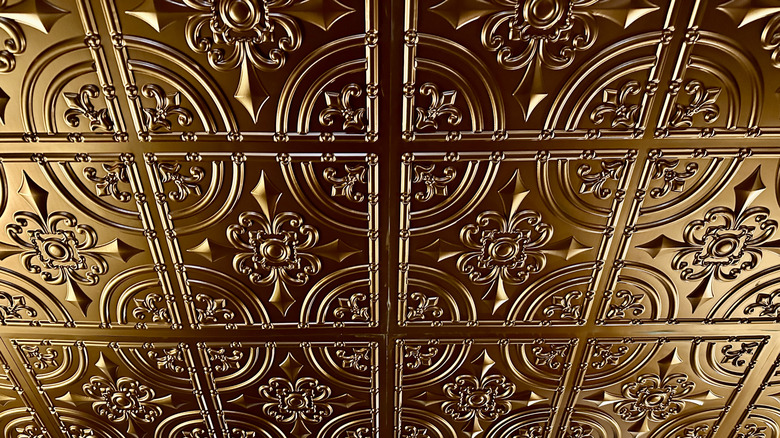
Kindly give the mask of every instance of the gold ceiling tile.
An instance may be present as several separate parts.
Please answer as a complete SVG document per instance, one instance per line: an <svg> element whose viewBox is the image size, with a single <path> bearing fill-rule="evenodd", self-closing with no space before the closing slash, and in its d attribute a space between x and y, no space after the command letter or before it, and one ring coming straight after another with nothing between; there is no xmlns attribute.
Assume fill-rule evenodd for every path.
<svg viewBox="0 0 780 438"><path fill-rule="evenodd" d="M192 351L188 344L86 341L61 341L57 340L35 341L17 339L12 341L19 356L39 388L45 402L52 410L63 432L72 436L102 436L114 438L147 436L154 430L171 432L183 429L207 428L206 418L208 411L203 398L198 396L203 391L193 371Z"/></svg>
<svg viewBox="0 0 780 438"><path fill-rule="evenodd" d="M221 406L216 423L226 436L259 436L268 433L299 438L318 436L343 436L353 438L368 438L377 427L378 379L378 344L371 342L305 342L301 343L279 342L267 343L245 342L205 342L198 345L201 358L209 371L208 384L217 406Z"/></svg>
<svg viewBox="0 0 780 438"><path fill-rule="evenodd" d="M718 338L697 337L691 338L633 339L590 339L583 358L582 374L577 379L577 401L572 414L567 411L569 430L601 431L601 436L627 436L640 438L652 436L679 437L703 437L717 431L726 407L730 405L762 352L767 338Z"/></svg>
<svg viewBox="0 0 780 438"><path fill-rule="evenodd" d="M662 84L666 97L659 119L655 137L710 137L716 135L738 137L776 134L780 125L780 103L777 86L773 78L780 66L777 36L780 11L774 3L757 0L733 0L729 1L711 1L691 3L692 17L687 27L683 44L677 55L675 67L667 84Z"/></svg>
<svg viewBox="0 0 780 438"><path fill-rule="evenodd" d="M138 179L137 168L132 155L83 154L67 157L36 154L32 157L14 156L3 157L2 187L16 189L3 192L1 219L3 230L0 246L0 282L4 289L0 295L0 321L5 325L23 325L44 326L53 324L68 327L170 327L178 325L177 311L170 300L173 293L165 272L159 270L161 257L154 234L149 232L148 208Z"/></svg>
<svg viewBox="0 0 780 438"><path fill-rule="evenodd" d="M12 3L4 2L0 8L0 25L5 33L0 54L0 134L4 141L19 142L55 141L60 142L103 141L122 140L126 138L124 123L116 97L115 90L91 6L88 1L35 0Z"/></svg>
<svg viewBox="0 0 780 438"><path fill-rule="evenodd" d="M401 339L396 341L395 355L396 373L395 377L397 414L394 428L397 436L409 437L460 436L475 438L489 436L547 437L551 429L549 422L554 414L564 380L570 369L569 359L576 341L564 339L529 339L471 340L435 339L431 340Z"/></svg>
<svg viewBox="0 0 780 438"><path fill-rule="evenodd" d="M587 319L596 279L614 228L634 160L633 153L597 155L590 150L580 154L484 153L408 154L403 157L401 210L399 322L403 325L517 325L584 324Z"/></svg>
<svg viewBox="0 0 780 438"><path fill-rule="evenodd" d="M621 242L616 265L601 308L600 324L622 324L632 322L733 321L777 321L775 284L780 242L775 218L779 209L776 184L778 163L776 154L720 153L703 153L683 154L652 151L649 157L632 210L634 214Z"/></svg>
<svg viewBox="0 0 780 438"><path fill-rule="evenodd" d="M153 185L161 216L166 218L165 227L180 284L189 303L189 316L193 327L216 325L230 327L312 327L377 326L378 211L377 198L377 159L375 155L345 154L220 154L147 154L146 162L155 179Z"/></svg>
<svg viewBox="0 0 780 438"><path fill-rule="evenodd" d="M556 137L598 138L603 137L638 138L644 134L673 30L676 3L664 4L648 0L571 1L533 0L519 2L492 0L410 0L406 11L404 33L403 139L442 139L450 141L468 138L503 140L508 138L545 139Z"/></svg>
<svg viewBox="0 0 780 438"><path fill-rule="evenodd" d="M375 140L378 130L378 29L376 0L215 1L163 0L132 2L105 0L103 4L130 107L141 140L213 139L224 140L257 139L287 141L292 137L314 133L323 141L331 141L337 136Z"/></svg>

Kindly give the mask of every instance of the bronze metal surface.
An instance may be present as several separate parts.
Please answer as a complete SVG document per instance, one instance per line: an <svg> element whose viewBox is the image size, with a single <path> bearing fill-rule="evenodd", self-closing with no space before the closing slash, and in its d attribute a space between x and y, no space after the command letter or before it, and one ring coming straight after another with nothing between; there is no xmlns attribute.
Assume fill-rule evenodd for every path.
<svg viewBox="0 0 780 438"><path fill-rule="evenodd" d="M14 438L780 438L780 3L769 0L0 0L0 436Z"/></svg>

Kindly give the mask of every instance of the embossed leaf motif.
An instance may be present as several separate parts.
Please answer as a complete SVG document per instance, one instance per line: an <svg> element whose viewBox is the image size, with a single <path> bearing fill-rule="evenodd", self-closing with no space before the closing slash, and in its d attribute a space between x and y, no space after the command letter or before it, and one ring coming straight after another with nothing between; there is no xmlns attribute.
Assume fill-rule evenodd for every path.
<svg viewBox="0 0 780 438"><path fill-rule="evenodd" d="M40 275L45 282L54 285L67 285L65 300L77 306L85 316L92 300L79 285L96 285L109 268L107 257L114 258L126 262L142 251L116 239L102 245L98 244L97 232L91 226L78 223L78 219L71 213L63 211L48 212L48 193L36 183L24 171L22 184L18 192L34 211L17 211L14 215L15 224L8 224L5 229L12 243L0 242L0 261L18 254L24 267L31 273Z"/></svg>
<svg viewBox="0 0 780 438"><path fill-rule="evenodd" d="M591 193L599 199L606 199L612 194L612 190L606 187L605 184L610 181L619 181L626 167L626 162L622 160L608 160L600 162L601 171L597 173L592 173L593 169L590 165L586 164L581 165L577 170L577 174L583 180L579 191L580 194Z"/></svg>
<svg viewBox="0 0 780 438"><path fill-rule="evenodd" d="M64 114L65 121L70 126L75 128L80 125L80 116L89 120L89 126L92 131L111 131L113 127L113 123L107 109L103 109L97 110L92 103L91 99L97 98L100 94L99 89L96 85L89 84L81 87L78 93L67 92L63 92L63 96L68 107Z"/></svg>
<svg viewBox="0 0 780 438"><path fill-rule="evenodd" d="M755 302L748 305L744 310L744 314L753 314L757 309L761 309L759 316L766 316L777 317L780 310L780 301L776 302L775 301L780 294L780 290L776 290L771 293L759 293L756 297Z"/></svg>
<svg viewBox="0 0 780 438"><path fill-rule="evenodd" d="M604 90L603 99L603 103L595 108L592 112L590 116L591 121L597 124L603 123L607 115L612 115L610 126L613 128L621 127L632 128L637 125L639 110L639 105L629 103L628 100L631 96L635 96L640 93L641 87L638 81L630 80L621 85L619 89L608 89Z"/></svg>
<svg viewBox="0 0 780 438"><path fill-rule="evenodd" d="M186 364L184 360L184 354L182 350L178 348L167 348L162 350L162 352L152 350L147 352L147 356L156 362L158 369L172 371L173 373L180 374L186 370Z"/></svg>
<svg viewBox="0 0 780 438"><path fill-rule="evenodd" d="M431 438L428 433L427 428L407 425L403 429L404 433L401 438Z"/></svg>
<svg viewBox="0 0 780 438"><path fill-rule="evenodd" d="M360 305L361 302L365 302L367 299L366 295L362 293L356 293L347 298L338 298L339 307L334 310L334 316L338 318L346 318L349 314L352 321L370 321L370 310L368 307L364 307Z"/></svg>
<svg viewBox="0 0 780 438"><path fill-rule="evenodd" d="M729 363L736 367L742 367L747 361L741 357L748 355L752 356L756 347L760 344L756 342L750 342L746 343L744 342L740 344L739 348L736 348L732 345L726 345L721 350L723 357L720 363Z"/></svg>
<svg viewBox="0 0 780 438"><path fill-rule="evenodd" d="M439 318L443 315L443 310L438 305L439 297L435 296L429 297L422 293L418 292L413 292L410 296L410 301L418 303L414 306L407 306L406 319L409 321L422 320L426 320L426 313L429 313L433 320Z"/></svg>
<svg viewBox="0 0 780 438"><path fill-rule="evenodd" d="M674 128L688 128L693 126L693 116L697 114L702 113L705 123L712 123L718 119L720 111L719 108L715 103L722 89L716 87L706 88L703 83L697 80L691 80L686 84L685 89L686 93L691 96L688 105L675 104L675 108L668 124Z"/></svg>
<svg viewBox="0 0 780 438"><path fill-rule="evenodd" d="M675 192L679 193L683 191L685 186L685 181L695 176L698 169L698 164L693 162L686 164L684 171L678 171L674 170L679 164L679 159L667 159L659 158L656 162L655 168L652 176L652 180L662 180L664 184L660 187L655 187L650 190L650 196L654 198L659 199L665 196L671 192Z"/></svg>
<svg viewBox="0 0 780 438"><path fill-rule="evenodd" d="M593 349L592 357L597 358L590 363L592 367L598 370L602 369L610 365L617 365L620 358L626 354L630 349L624 345L618 345L616 349L614 345L606 344L596 344Z"/></svg>
<svg viewBox="0 0 780 438"><path fill-rule="evenodd" d="M20 348L28 358L37 360L31 365L40 370L44 370L50 367L56 367L59 365L57 359L59 353L55 350L47 347L45 352L41 352L39 346L27 345L22 345Z"/></svg>
<svg viewBox="0 0 780 438"><path fill-rule="evenodd" d="M205 170L201 167L195 166L189 167L189 175L183 175L181 172L181 163L161 163L157 166L160 172L160 178L162 183L173 182L177 190L168 192L168 197L172 200L178 202L183 202L189 195L194 193L197 197L201 195L201 188L199 184L203 179L205 175Z"/></svg>
<svg viewBox="0 0 780 438"><path fill-rule="evenodd" d="M532 351L534 356L534 363L538 366L543 366L555 370L561 367L561 361L557 358L565 359L565 358L570 348L565 344L551 344L553 345L544 344L533 347Z"/></svg>
<svg viewBox="0 0 780 438"><path fill-rule="evenodd" d="M336 350L336 357L342 360L342 367L346 369L353 369L360 372L368 371L369 367L370 366L362 362L370 362L370 356L371 350L365 347L351 348L351 353L344 349L340 349Z"/></svg>
<svg viewBox="0 0 780 438"><path fill-rule="evenodd" d="M224 373L232 369L238 369L240 366L240 361L243 357L243 353L237 350L233 350L230 352L225 348L208 348L206 351L210 363L216 371Z"/></svg>
<svg viewBox="0 0 780 438"><path fill-rule="evenodd" d="M168 117L175 115L178 123L182 126L188 126L192 123L193 119L192 113L188 109L181 106L181 95L178 91L167 95L161 86L154 84L145 84L141 90L143 96L154 99L156 105L152 108L143 108L143 117L146 128L151 131L164 130L171 131L172 125Z"/></svg>
<svg viewBox="0 0 780 438"><path fill-rule="evenodd" d="M234 312L226 307L227 303L224 299L216 299L206 294L201 293L196 295L195 300L195 306L196 318L199 323L217 323L221 319L228 321L232 320L235 316Z"/></svg>
<svg viewBox="0 0 780 438"><path fill-rule="evenodd" d="M422 202L427 202L435 196L448 196L448 184L453 181L457 173L452 167L445 167L442 171L442 176L438 176L434 175L435 163L428 165L415 165L413 169L414 175L412 183L423 183L425 187L425 191L415 193L415 199Z"/></svg>
<svg viewBox="0 0 780 438"><path fill-rule="evenodd" d="M26 424L26 425L15 428L15 433L14 438L48 438L48 433L41 431L40 427L34 424ZM80 435L74 435L78 437Z"/></svg>
<svg viewBox="0 0 780 438"><path fill-rule="evenodd" d="M131 193L120 189L119 184L130 184L127 172L127 167L125 163L117 162L113 163L105 163L101 165L105 176L98 176L98 171L93 167L88 167L83 170L84 176L89 180L95 183L96 193L99 197L110 196L120 202L129 202L132 197Z"/></svg>
<svg viewBox="0 0 780 438"><path fill-rule="evenodd" d="M324 92L325 102L327 107L320 112L319 117L320 124L324 126L332 126L336 117L340 117L344 119L342 129L346 130L351 128L362 132L365 128L365 108L353 109L351 102L351 98L361 97L362 91L359 84L351 83L344 86L340 92Z"/></svg>
<svg viewBox="0 0 780 438"><path fill-rule="evenodd" d="M420 107L416 107L417 116L416 127L419 131L428 128L438 129L438 117L447 116L447 122L452 125L458 125L462 119L462 115L459 109L455 105L455 101L457 97L457 91L452 90L448 91L440 92L437 85L428 81L420 86L420 94L431 97L431 102L428 108L424 109Z"/></svg>
<svg viewBox="0 0 780 438"><path fill-rule="evenodd" d="M418 368L422 365L430 366L433 358L438 353L439 349L433 346L428 346L423 350L424 346L418 345L406 345L403 358L410 359L405 363L408 368L413 370Z"/></svg>
<svg viewBox="0 0 780 438"><path fill-rule="evenodd" d="M366 185L366 170L364 166L358 165L350 165L346 164L344 167L346 173L343 177L337 176L338 172L333 168L328 167L323 172L323 177L331 184L331 196L338 197L343 197L352 202L362 202L365 198L364 194L357 190L355 186L359 184Z"/></svg>
<svg viewBox="0 0 780 438"><path fill-rule="evenodd" d="M552 304L551 304L544 308L543 312L545 316L552 317L557 313L563 319L572 319L576 320L580 319L582 311L582 303L577 301L583 297L582 292L574 290L568 292L562 296L556 296L552 298Z"/></svg>
<svg viewBox="0 0 780 438"><path fill-rule="evenodd" d="M621 302L614 304L610 304L606 314L607 319L613 319L626 318L628 311L634 316L639 316L645 311L645 307L641 302L644 298L644 294L634 294L627 290L620 290L615 293L615 298Z"/></svg>
<svg viewBox="0 0 780 438"><path fill-rule="evenodd" d="M171 321L168 309L165 303L165 299L159 294L155 293L151 293L142 298L133 298L136 307L133 309L132 314L136 319L144 320L149 316L152 322L163 322L170 323Z"/></svg>
<svg viewBox="0 0 780 438"><path fill-rule="evenodd" d="M25 315L31 318L37 316L37 311L33 308L27 305L25 296L19 295L12 295L4 291L0 291L0 323L6 323L7 320L18 319L24 319Z"/></svg>

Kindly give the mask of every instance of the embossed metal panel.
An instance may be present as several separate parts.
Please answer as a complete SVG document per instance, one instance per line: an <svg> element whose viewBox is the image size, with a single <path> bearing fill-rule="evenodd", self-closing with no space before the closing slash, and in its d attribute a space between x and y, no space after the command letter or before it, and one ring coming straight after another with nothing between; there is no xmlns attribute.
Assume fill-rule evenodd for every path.
<svg viewBox="0 0 780 438"><path fill-rule="evenodd" d="M0 0L0 435L13 438L780 438L780 233L780 99L780 3L763 0Z"/></svg>

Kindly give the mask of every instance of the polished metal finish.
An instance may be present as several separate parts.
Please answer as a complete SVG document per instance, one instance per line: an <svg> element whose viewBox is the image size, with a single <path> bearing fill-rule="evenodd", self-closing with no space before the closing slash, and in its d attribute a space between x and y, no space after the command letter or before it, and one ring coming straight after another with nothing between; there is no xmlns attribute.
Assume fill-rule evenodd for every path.
<svg viewBox="0 0 780 438"><path fill-rule="evenodd" d="M780 5L760 0L0 0L0 431L8 438L548 438L780 438L780 99Z"/></svg>

